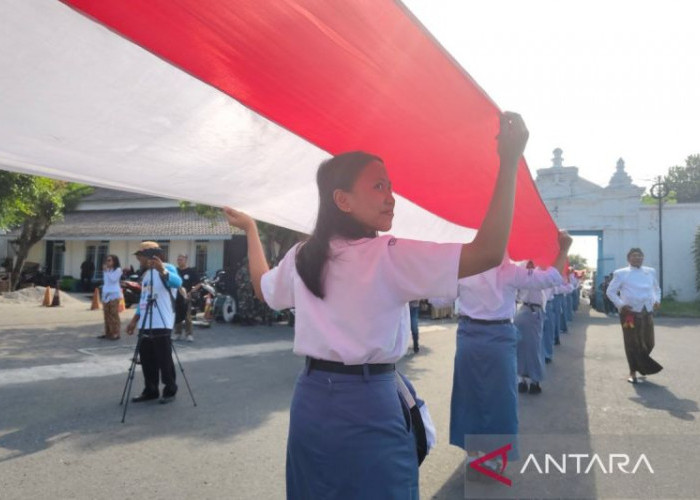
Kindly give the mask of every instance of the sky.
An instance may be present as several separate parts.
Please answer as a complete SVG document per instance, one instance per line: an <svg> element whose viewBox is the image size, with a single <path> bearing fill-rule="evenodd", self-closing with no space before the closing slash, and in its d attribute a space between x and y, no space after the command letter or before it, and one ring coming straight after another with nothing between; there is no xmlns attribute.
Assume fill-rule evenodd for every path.
<svg viewBox="0 0 700 500"><path fill-rule="evenodd" d="M621 156L627 171L636 185L648 187L656 176L665 174L670 166L684 165L686 156L700 152L700 1L672 0L654 1L600 0L519 0L402 0L405 4L496 103L501 109L520 112L531 132L525 155L534 178L537 169L551 166L552 151L558 146L563 150L564 166L578 166L580 176L602 186L607 185Z"/></svg>
<svg viewBox="0 0 700 500"><path fill-rule="evenodd" d="M588 267L594 268L597 266L598 252L598 241L596 236L574 236L572 245L569 251L569 255L579 255L586 258Z"/></svg>

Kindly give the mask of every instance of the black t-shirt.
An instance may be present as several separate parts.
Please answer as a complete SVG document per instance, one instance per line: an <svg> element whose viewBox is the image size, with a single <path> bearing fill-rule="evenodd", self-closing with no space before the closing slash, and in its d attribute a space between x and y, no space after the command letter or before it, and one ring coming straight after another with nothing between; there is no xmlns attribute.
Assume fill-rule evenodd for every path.
<svg viewBox="0 0 700 500"><path fill-rule="evenodd" d="M179 275L182 279L182 285L188 293L193 286L199 282L199 275L197 271L192 267L188 267L184 269L180 269L178 266L177 271Z"/></svg>

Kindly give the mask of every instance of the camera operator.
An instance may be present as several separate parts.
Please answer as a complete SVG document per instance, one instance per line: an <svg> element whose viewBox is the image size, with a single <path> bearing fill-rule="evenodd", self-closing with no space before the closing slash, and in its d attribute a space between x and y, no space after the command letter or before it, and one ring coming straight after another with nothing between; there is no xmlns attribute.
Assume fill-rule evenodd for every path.
<svg viewBox="0 0 700 500"><path fill-rule="evenodd" d="M127 333L131 336L138 325L140 338L139 354L146 387L141 394L131 400L136 403L159 398L159 373L164 386L160 403L169 403L174 399L177 391L175 371L172 355L171 336L174 320L173 295L181 285L182 281L175 267L171 264L162 262L163 252L156 242L147 241L141 243L138 250L135 254L143 270L142 281L142 290L139 307L126 329Z"/></svg>

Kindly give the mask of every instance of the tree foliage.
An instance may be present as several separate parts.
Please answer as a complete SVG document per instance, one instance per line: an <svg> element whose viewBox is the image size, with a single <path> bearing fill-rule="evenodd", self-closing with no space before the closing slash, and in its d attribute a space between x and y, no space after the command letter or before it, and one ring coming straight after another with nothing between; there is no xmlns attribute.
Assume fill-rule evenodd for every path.
<svg viewBox="0 0 700 500"><path fill-rule="evenodd" d="M16 230L18 234L11 242L16 253L16 257L10 276L12 284L16 287L26 259L32 246L42 239L52 224L63 218L65 212L74 208L82 197L92 192L92 188L88 186L36 176L0 171L0 228L11 231Z"/></svg>
<svg viewBox="0 0 700 500"><path fill-rule="evenodd" d="M669 169L668 173L664 178L665 182L678 203L685 203L700 202L700 154L687 156L685 166L674 166Z"/></svg>
<svg viewBox="0 0 700 500"><path fill-rule="evenodd" d="M587 259L579 254L570 254L568 257L569 265L576 270L587 269L588 267Z"/></svg>
<svg viewBox="0 0 700 500"><path fill-rule="evenodd" d="M694 241L693 250L695 269L696 274L695 279L696 290L700 291L700 225L696 230Z"/></svg>

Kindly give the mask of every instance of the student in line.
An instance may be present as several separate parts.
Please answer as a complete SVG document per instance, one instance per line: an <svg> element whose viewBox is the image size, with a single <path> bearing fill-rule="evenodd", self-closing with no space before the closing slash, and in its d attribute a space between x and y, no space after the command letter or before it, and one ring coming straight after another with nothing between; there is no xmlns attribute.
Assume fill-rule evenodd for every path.
<svg viewBox="0 0 700 500"><path fill-rule="evenodd" d="M501 118L498 146L500 168L489 210L475 239L467 244L442 244L376 235L391 229L395 202L387 168L379 157L363 152L342 153L322 163L317 173L320 202L315 229L308 240L292 248L272 271L268 269L254 219L229 207L223 210L231 225L246 231L251 279L257 295L275 309L296 308L294 352L306 358L306 365L297 379L290 411L290 424L287 447L287 497L291 499L331 498L401 500L418 497L418 466L415 442L397 394L395 364L406 352L409 340L405 325L409 323L407 302L427 297L455 295L458 278L477 274L501 263L511 228L517 167L529 134L519 114L504 113Z"/></svg>

